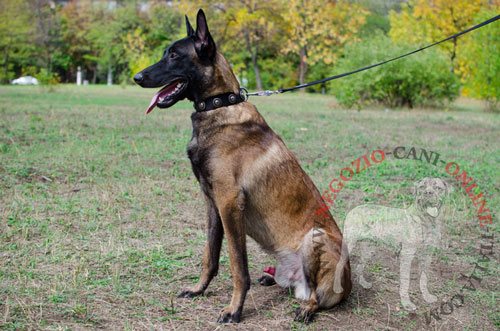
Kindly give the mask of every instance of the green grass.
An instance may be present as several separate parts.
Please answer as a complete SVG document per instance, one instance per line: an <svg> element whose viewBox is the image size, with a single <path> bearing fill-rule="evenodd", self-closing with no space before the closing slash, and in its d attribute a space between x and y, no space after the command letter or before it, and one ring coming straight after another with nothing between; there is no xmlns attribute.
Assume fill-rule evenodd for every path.
<svg viewBox="0 0 500 331"><path fill-rule="evenodd" d="M150 328L215 329L218 310L229 302L232 287L227 252L224 246L220 272L204 296L194 301L173 298L180 290L196 281L201 269L202 251L205 239L203 199L186 155L186 147L191 135L190 115L193 106L184 101L169 109L155 109L149 116L143 115L154 91L134 87L60 86L52 94L38 87L18 87L0 86L0 326L5 329L38 329L81 328L138 329ZM446 109L402 110L369 109L359 112L339 108L333 97L291 94L252 99L270 126L282 137L321 192L326 191L331 180L356 159L376 149L390 150L397 146L419 147L438 152L445 161L454 160L475 179L495 216L495 255L498 259L498 209L500 205L500 115L483 112L475 101L462 100ZM256 325L270 329L329 329L345 326L383 329L387 326L403 329L423 328L423 318L396 312L398 289L388 283L367 293L356 290L344 305L318 315L317 322L307 326L292 322L295 299L287 297L288 290L258 288L255 281L270 258L250 242L252 288L246 300L242 327L252 329ZM411 188L415 180L425 177L442 177L454 181L441 168L409 160L391 159L354 176L338 197L331 211L341 225L348 210L359 204L373 202L400 207L412 199ZM447 221L447 238L451 244L442 254L439 264L446 272L433 286L441 297L456 290L449 285L454 273L466 271L477 258L480 235L474 207L462 191L458 190L454 198L456 215ZM446 323L461 328L492 329L500 325L498 274L500 267L493 259L477 292L469 293L463 308ZM385 264L383 256L371 266L378 276L397 274L397 267Z"/></svg>

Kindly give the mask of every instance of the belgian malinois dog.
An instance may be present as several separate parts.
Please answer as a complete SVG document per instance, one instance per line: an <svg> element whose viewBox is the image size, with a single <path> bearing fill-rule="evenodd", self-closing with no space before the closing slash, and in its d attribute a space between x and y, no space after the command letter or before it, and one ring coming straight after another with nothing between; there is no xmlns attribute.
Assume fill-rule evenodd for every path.
<svg viewBox="0 0 500 331"><path fill-rule="evenodd" d="M159 62L143 70L133 78L142 87L163 87L153 98L147 110L147 114L155 107L166 108L185 98L194 102L195 111L192 115L193 134L187 150L193 171L201 187L207 207L207 242L204 249L203 269L198 282L192 287L181 292L178 297L190 298L203 294L213 277L217 274L222 240L225 233L229 250L230 266L234 288L231 302L219 315L218 322L239 322L246 294L250 286L246 246L246 234L258 242L262 248L274 256L277 262L274 278L267 275L260 278L259 282L265 286L277 283L281 286L294 288L295 296L304 301L297 309L295 319L308 322L319 308L330 308L348 296L351 290L350 269L349 262L343 263L339 271L342 292L334 293L335 268L342 252L342 235L331 215L325 217L316 213L322 198L314 184L300 166L296 158L280 138L269 126L254 106L246 100L228 62L218 50L208 28L205 13L201 9L197 15L197 26L195 32L186 16L187 37L175 42L168 47Z"/></svg>

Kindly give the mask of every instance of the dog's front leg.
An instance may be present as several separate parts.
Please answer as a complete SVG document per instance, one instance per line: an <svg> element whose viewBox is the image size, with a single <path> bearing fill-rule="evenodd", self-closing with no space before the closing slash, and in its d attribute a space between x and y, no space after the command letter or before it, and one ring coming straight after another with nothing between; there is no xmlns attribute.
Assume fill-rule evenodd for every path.
<svg viewBox="0 0 500 331"><path fill-rule="evenodd" d="M432 255L433 253L431 247L424 247L423 251L425 256L421 259L420 268L420 286L421 292L425 301L429 303L433 303L437 301L437 297L429 292L428 287L428 279L427 275L429 274L429 270L431 263Z"/></svg>
<svg viewBox="0 0 500 331"><path fill-rule="evenodd" d="M412 261L414 257L416 249L414 243L404 244L400 253L400 296L401 302L405 310L415 310L416 306L411 302L409 295L410 276L411 272Z"/></svg>
<svg viewBox="0 0 500 331"><path fill-rule="evenodd" d="M226 236L229 250L230 265L233 282L233 291L231 304L222 310L218 318L218 322L223 323L230 322L239 323L246 294L250 286L250 278L248 268L246 245L246 234L242 211L237 203L237 199L234 199L226 204L220 210L224 232Z"/></svg>
<svg viewBox="0 0 500 331"><path fill-rule="evenodd" d="M205 196L207 207L207 241L204 249L203 268L200 278L194 287L182 291L177 297L182 297L191 298L202 294L208 286L213 277L217 275L218 271L220 252L223 236L223 229L221 220L215 205L211 199Z"/></svg>

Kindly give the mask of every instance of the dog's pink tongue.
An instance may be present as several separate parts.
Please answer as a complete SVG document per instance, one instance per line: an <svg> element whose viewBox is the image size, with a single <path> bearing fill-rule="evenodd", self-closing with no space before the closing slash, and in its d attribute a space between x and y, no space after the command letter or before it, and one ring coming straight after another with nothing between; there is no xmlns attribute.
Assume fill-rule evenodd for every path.
<svg viewBox="0 0 500 331"><path fill-rule="evenodd" d="M175 87L175 83L171 84L157 92L153 97L147 109L146 114L149 114L156 105L157 105L160 98L164 98L171 94L174 91Z"/></svg>
<svg viewBox="0 0 500 331"><path fill-rule="evenodd" d="M152 99L147 109L146 114L149 114L152 110L157 104L159 100L160 96L160 95L162 91L161 90L157 92Z"/></svg>

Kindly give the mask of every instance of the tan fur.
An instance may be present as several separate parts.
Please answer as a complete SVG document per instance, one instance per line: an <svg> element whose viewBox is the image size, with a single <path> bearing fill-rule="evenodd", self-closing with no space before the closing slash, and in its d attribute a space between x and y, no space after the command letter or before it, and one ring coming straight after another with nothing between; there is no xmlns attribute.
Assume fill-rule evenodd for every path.
<svg viewBox="0 0 500 331"><path fill-rule="evenodd" d="M308 296L298 313L304 320L319 308L329 308L348 296L351 288L349 264L347 260L341 273L343 293L333 293L335 267L341 255L342 236L333 218L316 214L322 197L311 180L300 166L296 158L285 145L281 138L272 131L253 104L245 102L231 106L192 114L193 136L188 148L194 171L202 187L210 213L215 213L220 219L228 244L234 291L231 303L221 314L220 320L241 313L246 292L250 284L246 254L246 234L252 237L267 251L277 257L278 263L283 262L277 269L281 274L276 276L279 283L297 286L296 292L299 297ZM227 92L238 93L239 85L229 65L221 53L217 53L211 87L206 89L204 97ZM219 252L208 244L205 249L203 273L197 285L184 293L199 294L206 288L216 269L212 264ZM325 235L313 238L313 227L320 227ZM318 242L324 244L320 255L314 247ZM209 226L213 226L215 221L209 221Z"/></svg>
<svg viewBox="0 0 500 331"><path fill-rule="evenodd" d="M212 79L209 85L204 90L202 94L203 98L207 98L211 96L228 92L239 93L239 85L229 64L223 55L218 51L216 53L215 60L214 73L208 73Z"/></svg>

